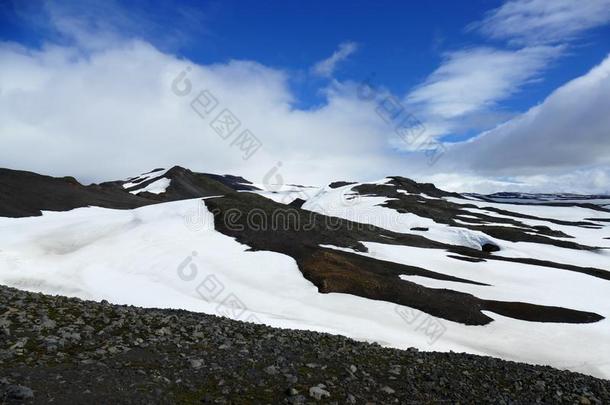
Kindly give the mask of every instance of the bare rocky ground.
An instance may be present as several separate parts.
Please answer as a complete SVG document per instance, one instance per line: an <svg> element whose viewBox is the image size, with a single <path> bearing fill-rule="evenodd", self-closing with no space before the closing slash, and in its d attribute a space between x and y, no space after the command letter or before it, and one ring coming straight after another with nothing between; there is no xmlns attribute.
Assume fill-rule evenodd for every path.
<svg viewBox="0 0 610 405"><path fill-rule="evenodd" d="M460 353L419 352L414 349L403 351L355 341L344 337L304 331L284 330L202 314L175 310L148 309L31 293L0 286L0 404L29 403L88 404L94 403L303 404L307 403L362 404L466 404L475 403L516 404L549 403L610 404L610 382L571 372Z"/></svg>

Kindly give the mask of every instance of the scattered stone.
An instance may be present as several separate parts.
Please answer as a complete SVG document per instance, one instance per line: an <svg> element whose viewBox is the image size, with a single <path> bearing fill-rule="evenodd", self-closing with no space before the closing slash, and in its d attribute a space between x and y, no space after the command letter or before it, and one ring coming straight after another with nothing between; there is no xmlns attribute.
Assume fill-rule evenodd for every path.
<svg viewBox="0 0 610 405"><path fill-rule="evenodd" d="M330 396L330 392L324 389L325 387L324 385L320 384L317 386L311 387L309 390L309 395L315 399L317 400L321 400L323 398L329 398Z"/></svg>
<svg viewBox="0 0 610 405"><path fill-rule="evenodd" d="M194 369L198 369L202 367L204 364L203 360L199 359L191 359L189 362L190 366Z"/></svg>
<svg viewBox="0 0 610 405"><path fill-rule="evenodd" d="M276 375L279 373L279 369L277 366L273 365L266 367L264 370L267 374L272 375Z"/></svg>
<svg viewBox="0 0 610 405"><path fill-rule="evenodd" d="M500 247L494 244L490 243L484 243L481 248L483 252L490 253L500 251Z"/></svg>
<svg viewBox="0 0 610 405"><path fill-rule="evenodd" d="M389 373L396 375L400 375L401 373L401 366L399 365L394 365L390 367Z"/></svg>
<svg viewBox="0 0 610 405"><path fill-rule="evenodd" d="M11 385L7 387L5 395L8 399L23 400L30 399L34 398L34 394L33 390L28 387L20 385Z"/></svg>
<svg viewBox="0 0 610 405"><path fill-rule="evenodd" d="M140 308L97 303L58 296L53 297L0 286L0 322L11 334L0 336L0 404L28 401L30 390L40 402L81 403L85 394L94 401L104 397L104 403L182 403L184 397L211 404L252 403L261 398L263 403L302 405L314 402L335 404L468 403L576 403L594 405L610 403L610 382L579 374L543 367L460 353L419 352L413 348L403 351L351 340L345 337L305 331L276 329L266 326L184 311ZM54 328L42 328L45 314L53 314Z"/></svg>
<svg viewBox="0 0 610 405"><path fill-rule="evenodd" d="M46 317L44 318L43 318L40 324L40 327L44 329L54 329L56 326L56 322L53 320Z"/></svg>
<svg viewBox="0 0 610 405"><path fill-rule="evenodd" d="M305 404L306 400L306 398L302 395L295 395L297 396L289 397L287 400L289 404L294 405L298 405Z"/></svg>

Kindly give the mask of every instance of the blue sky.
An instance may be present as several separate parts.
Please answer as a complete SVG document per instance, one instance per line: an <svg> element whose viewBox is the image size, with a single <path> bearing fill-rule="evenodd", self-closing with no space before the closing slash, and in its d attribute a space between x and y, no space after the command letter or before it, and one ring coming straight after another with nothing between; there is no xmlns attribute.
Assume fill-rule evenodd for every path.
<svg viewBox="0 0 610 405"><path fill-rule="evenodd" d="M157 53L216 71L237 61L252 63L264 68L266 73L282 75L280 93L288 93L291 117L307 111L320 114L348 97L349 89L374 73L374 84L393 96L423 123L430 137L446 144L462 143L522 115L543 102L559 88L582 76L604 61L610 51L610 3L605 0L591 0L579 6L566 0L549 3L539 0L474 0L466 2L438 1L433 3L386 1L323 2L319 1L233 1L211 2L189 1L155 2L142 0L97 2L87 1L5 1L0 6L0 39L6 48L17 44L31 52L47 52L55 46L75 53L70 57L90 62L103 53L135 40L152 47ZM582 165L569 167L556 162L522 175L539 176L558 170L563 174L580 170L600 170L597 156L590 168ZM411 158L412 148L399 146L388 136L380 150L388 151L388 160ZM481 167L466 167L469 172L501 179L513 176L523 169L483 173ZM443 175L428 168L401 168L431 175ZM230 72L242 78L243 72L228 68ZM402 167L388 162L388 170ZM453 173L453 166L443 169Z"/></svg>
<svg viewBox="0 0 610 405"><path fill-rule="evenodd" d="M317 90L324 84L322 79L308 77L307 72L311 65L331 54L341 42L356 42L359 50L337 69L335 78L339 80L362 80L374 72L377 82L402 95L419 84L441 63L443 52L480 45L508 47L503 43L467 29L468 25L483 18L487 12L502 5L502 0L472 0L467 2L437 1L433 3L388 1L353 1L348 7L342 2L310 1L150 1L109 1L106 6L94 6L89 1L59 1L64 12L84 22L109 26L125 35L143 38L163 50L205 64L226 62L233 59L253 60L265 65L290 71L294 75L291 84L298 97L297 104L305 109L324 101ZM541 101L553 90L562 84L585 73L607 55L610 25L603 25L591 30L559 62L553 62L545 72L543 79L524 87L521 91L502 102L498 107L507 111L523 111ZM70 39L58 32L45 15L42 2L33 1L4 6L0 18L0 38L38 47L49 41L69 43ZM103 24L98 18L108 18Z"/></svg>

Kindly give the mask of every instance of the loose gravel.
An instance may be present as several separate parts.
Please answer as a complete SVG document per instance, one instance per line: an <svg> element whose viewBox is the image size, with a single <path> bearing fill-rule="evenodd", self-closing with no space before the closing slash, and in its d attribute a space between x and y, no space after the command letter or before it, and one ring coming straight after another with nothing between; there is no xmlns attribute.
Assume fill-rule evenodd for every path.
<svg viewBox="0 0 610 405"><path fill-rule="evenodd" d="M40 403L77 404L106 403L131 404L171 403L216 404L478 404L605 404L610 403L610 382L577 373L461 353L420 352L415 349L397 350L352 340L345 337L305 331L284 330L197 313L175 310L137 308L27 292L0 286L0 403Z"/></svg>

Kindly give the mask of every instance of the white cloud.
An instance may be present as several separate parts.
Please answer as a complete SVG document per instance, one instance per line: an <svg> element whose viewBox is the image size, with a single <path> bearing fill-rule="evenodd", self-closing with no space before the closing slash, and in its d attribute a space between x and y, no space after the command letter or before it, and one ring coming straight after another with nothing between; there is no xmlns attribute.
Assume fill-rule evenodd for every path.
<svg viewBox="0 0 610 405"><path fill-rule="evenodd" d="M34 0L25 2L17 0L5 0L9 5L11 15L18 23L28 26L38 33L44 34L44 40L56 43L77 45L81 51L99 50L122 41L126 38L152 41L157 48L164 50L174 50L191 45L196 41L208 40L210 33L207 29L207 12L210 7L199 5L195 6L165 2L158 2L152 7L138 7L146 4L131 3L128 7L123 0L107 0L103 1L89 0L66 1Z"/></svg>
<svg viewBox="0 0 610 405"><path fill-rule="evenodd" d="M74 175L83 180L99 181L126 177L155 168L178 164L200 171L238 174L259 182L277 162L283 162L280 173L286 181L307 184L320 184L337 179L370 180L396 174L439 182L440 186L459 187L463 190L496 191L507 188L525 191L582 191L600 192L609 188L608 166L610 154L607 129L610 125L606 107L610 104L609 60L587 74L559 89L538 107L469 143L455 146L432 167L427 166L424 155L398 153L387 144L396 134L375 112L375 104L357 98L355 83L335 83L325 91L327 102L315 110L294 109L287 73L254 62L240 61L205 66L178 59L140 41L132 41L84 55L72 48L54 46L36 52L10 43L0 45L0 138L0 166L30 170L55 175ZM203 89L209 89L219 100L219 108L229 108L263 143L263 148L249 160L229 141L223 140L208 126L214 115L204 120L191 109L189 102ZM179 97L171 92L171 81L187 66L192 67L188 77L193 87L189 96Z"/></svg>
<svg viewBox="0 0 610 405"><path fill-rule="evenodd" d="M530 169L547 170L570 167L601 164L610 164L610 115L607 110L610 105L610 55L602 63L583 76L572 81L554 91L542 104L531 109L526 113L484 134L465 145L473 156L468 163L479 170L522 172Z"/></svg>
<svg viewBox="0 0 610 405"><path fill-rule="evenodd" d="M523 86L540 79L541 72L559 56L563 50L561 46L537 46L514 50L503 50L486 47L478 47L456 51L445 54L442 64L420 85L406 95L405 102L409 110L421 120L426 128L426 137L437 138L447 134L458 134L464 131L481 131L493 128L515 114L501 109L499 103L520 91Z"/></svg>
<svg viewBox="0 0 610 405"><path fill-rule="evenodd" d="M553 192L610 193L610 115L607 110L610 103L610 54L604 61L589 72L554 91L544 102L525 113L469 141L453 145L435 168L440 172L435 175L425 174L425 178L450 188L465 191L544 191Z"/></svg>
<svg viewBox="0 0 610 405"><path fill-rule="evenodd" d="M506 40L521 48L499 49L484 47L467 48L446 54L440 66L425 81L406 96L405 100L429 129L429 136L436 137L468 131L487 130L502 122L502 116L511 112L498 110L499 104L521 90L525 85L542 78L542 73L568 49L569 42L588 30L606 24L610 19L610 0L594 0L583 2L568 0L512 0L487 13L484 19L469 26L468 30L477 30L492 38ZM481 123L470 128L463 127L469 122Z"/></svg>
<svg viewBox="0 0 610 405"><path fill-rule="evenodd" d="M588 0L584 1L566 0L513 0L505 3L501 6L489 12L482 21L473 24L468 28L476 29L493 38L507 40L515 43L526 44L545 44L566 42L580 35L585 31L605 24L610 21L610 0Z"/></svg>
<svg viewBox="0 0 610 405"><path fill-rule="evenodd" d="M332 76L337 67L338 64L346 59L357 50L358 46L355 42L345 42L340 44L337 50L328 58L318 62L313 66L312 71L315 74L322 77L328 77Z"/></svg>
<svg viewBox="0 0 610 405"><path fill-rule="evenodd" d="M8 44L0 44L0 141L0 166L25 169L56 175L74 175L85 180L105 180L124 177L152 169L178 164L200 171L241 174L257 182L279 161L283 162L282 175L287 180L318 184L337 178L354 178L383 177L392 160L399 159L388 155L387 137L391 129L375 114L373 105L356 97L354 86L336 84L327 91L327 103L315 110L299 110L292 107L293 98L286 73L250 61L232 61L225 64L197 65L162 52L141 41L130 41L83 55L73 48L54 46L35 51ZM241 122L240 130L247 128L263 142L263 147L248 161L234 144L221 139L208 124L222 108L229 108ZM191 100L203 89L209 89L220 103L211 118L203 119L190 107ZM183 97L172 94L171 82L188 64L192 69L188 77L192 85L191 95Z"/></svg>
<svg viewBox="0 0 610 405"><path fill-rule="evenodd" d="M559 54L561 47L538 47L526 48L515 51L501 50L484 47L480 47L448 53L440 67L435 70L424 83L409 94L406 99L410 104L423 104L423 109L426 113L439 118L453 118L494 106L497 102L506 98L518 91L526 83L534 79L547 64Z"/></svg>
<svg viewBox="0 0 610 405"><path fill-rule="evenodd" d="M399 153L393 128L376 115L374 102L358 99L355 83L333 81L324 91L326 102L312 110L297 109L287 73L252 61L231 61L223 64L199 65L162 51L143 41L111 40L100 33L101 42L87 48L49 45L37 51L14 44L0 43L0 166L30 170L53 175L73 175L87 182L122 178L155 168L179 164L199 171L239 174L259 183L274 165L282 161L280 173L286 181L317 185L333 180L371 180L390 175L400 175L438 182L439 186L466 191L498 191L503 190L601 192L610 190L610 144L608 140L610 93L608 60L586 75L557 90L543 104L472 141L453 146L434 167L427 166L425 155ZM517 50L499 50L481 47L450 53L429 79L406 97L407 103L426 124L429 135L440 135L476 121L488 128L507 118L505 112L493 110L497 102L513 94L521 86L539 77L540 71L562 51L561 46L535 46ZM229 140L224 142L208 125L222 108L229 108L241 122L241 129L249 128L264 144L250 160L242 160L243 153ZM202 120L188 104L204 88L212 92L220 103L212 116ZM193 87L189 95L181 98L171 92L171 81L188 66L192 67L188 77ZM356 49L345 44L319 68L330 76L338 63ZM89 34L68 25L66 29L78 38L77 47Z"/></svg>

